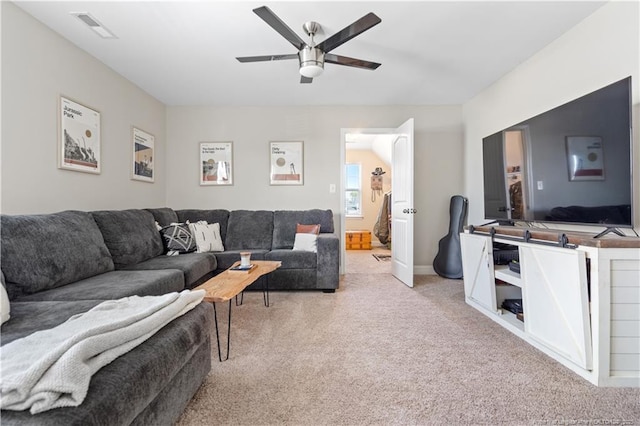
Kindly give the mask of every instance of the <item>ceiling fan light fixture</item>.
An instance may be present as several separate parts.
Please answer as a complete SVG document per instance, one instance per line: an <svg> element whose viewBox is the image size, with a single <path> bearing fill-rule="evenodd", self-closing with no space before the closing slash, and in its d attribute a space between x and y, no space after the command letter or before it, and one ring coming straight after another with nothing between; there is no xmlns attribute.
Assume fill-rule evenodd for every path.
<svg viewBox="0 0 640 426"><path fill-rule="evenodd" d="M306 46L299 51L300 66L299 71L302 76L309 78L314 78L322 74L324 67L324 52L314 47Z"/></svg>

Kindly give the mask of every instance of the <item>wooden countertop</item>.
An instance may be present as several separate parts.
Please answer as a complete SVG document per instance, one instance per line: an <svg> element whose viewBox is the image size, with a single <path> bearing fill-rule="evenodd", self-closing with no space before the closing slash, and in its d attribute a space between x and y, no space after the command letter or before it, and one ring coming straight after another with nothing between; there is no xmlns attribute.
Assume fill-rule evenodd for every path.
<svg viewBox="0 0 640 426"><path fill-rule="evenodd" d="M590 247L605 248L640 248L640 238L627 236L621 237L614 234L608 234L598 238L592 238L598 233L592 233L562 230L558 230L511 226L474 226L474 232L489 234L493 228L497 237L501 236L516 237L523 238L526 231L529 231L531 239L545 241L558 242L563 234L566 236L568 244ZM469 226L464 228L468 230Z"/></svg>

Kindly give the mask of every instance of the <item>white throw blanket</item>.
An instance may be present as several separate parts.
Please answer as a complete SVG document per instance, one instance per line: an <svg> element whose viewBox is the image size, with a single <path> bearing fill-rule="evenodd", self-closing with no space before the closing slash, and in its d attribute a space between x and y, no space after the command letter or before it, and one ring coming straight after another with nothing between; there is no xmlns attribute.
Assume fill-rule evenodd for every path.
<svg viewBox="0 0 640 426"><path fill-rule="evenodd" d="M63 324L48 330L43 330L9 343L1 348L0 408L8 410L29 410L33 415L53 408L80 405L86 396L91 376L104 366L143 342L171 321L192 309L203 300L205 292L186 290L180 293L171 293L160 296L135 296L103 302L87 312L73 316Z"/></svg>

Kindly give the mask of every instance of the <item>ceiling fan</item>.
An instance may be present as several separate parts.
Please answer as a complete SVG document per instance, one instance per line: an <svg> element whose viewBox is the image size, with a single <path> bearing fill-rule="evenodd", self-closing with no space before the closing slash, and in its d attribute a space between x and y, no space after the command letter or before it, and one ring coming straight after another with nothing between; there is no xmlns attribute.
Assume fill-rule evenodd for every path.
<svg viewBox="0 0 640 426"><path fill-rule="evenodd" d="M256 14L299 50L297 54L272 55L241 57L235 58L241 62L250 62L273 61L293 59L299 59L299 71L301 75L300 83L310 83L323 72L325 62L339 65L374 70L382 64L359 59L336 55L329 52L381 22L380 18L373 13L369 13L330 37L316 45L314 41L314 36L320 28L320 24L312 21L304 23L303 28L311 40L309 45L305 42L275 14L266 6L262 6L253 10Z"/></svg>

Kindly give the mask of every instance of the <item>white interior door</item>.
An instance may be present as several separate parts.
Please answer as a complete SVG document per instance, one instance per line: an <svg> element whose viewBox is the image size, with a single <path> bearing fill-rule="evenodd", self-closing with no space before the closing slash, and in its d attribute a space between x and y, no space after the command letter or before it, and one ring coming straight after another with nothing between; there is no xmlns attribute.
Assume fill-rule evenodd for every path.
<svg viewBox="0 0 640 426"><path fill-rule="evenodd" d="M392 205L391 238L392 274L409 287L413 287L413 240L414 216L416 212L413 205L414 179L414 119L409 119L397 129L397 135L392 145L392 167L393 172L391 201Z"/></svg>

